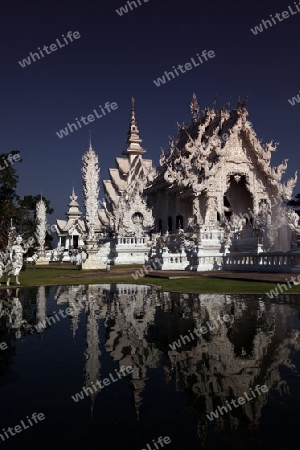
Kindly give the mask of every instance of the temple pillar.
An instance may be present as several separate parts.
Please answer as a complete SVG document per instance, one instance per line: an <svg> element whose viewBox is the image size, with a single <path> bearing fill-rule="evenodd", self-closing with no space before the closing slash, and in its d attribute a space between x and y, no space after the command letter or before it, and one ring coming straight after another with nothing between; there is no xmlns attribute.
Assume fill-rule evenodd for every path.
<svg viewBox="0 0 300 450"><path fill-rule="evenodd" d="M177 230L176 227L176 216L178 215L179 205L178 196L178 192L176 192L174 198L174 204L173 221L173 231L175 234Z"/></svg>
<svg viewBox="0 0 300 450"><path fill-rule="evenodd" d="M164 192L164 201L163 205L168 205L164 207L162 211L162 232L165 233L168 229L168 214L169 196L167 192Z"/></svg>

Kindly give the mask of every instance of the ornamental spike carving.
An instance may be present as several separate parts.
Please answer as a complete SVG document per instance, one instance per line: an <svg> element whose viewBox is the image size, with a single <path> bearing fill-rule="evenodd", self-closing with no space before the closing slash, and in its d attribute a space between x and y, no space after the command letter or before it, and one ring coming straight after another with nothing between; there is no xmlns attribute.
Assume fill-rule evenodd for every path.
<svg viewBox="0 0 300 450"><path fill-rule="evenodd" d="M180 129L176 138L171 140L168 149L161 154L159 171L171 189L176 186L184 189L188 188L195 193L199 194L206 189L210 191L212 187L212 177L220 176L221 184L224 177L223 172L232 173L233 168L238 164L238 169L234 175L248 174L252 163L255 173L266 178L266 183L274 196L281 193L283 197L289 198L295 185L295 178L288 181L285 185L281 184L282 176L287 168L287 160L285 160L277 167L270 166L271 156L276 149L278 143L271 142L264 144L259 140L251 124L248 120L247 102L239 100L238 109L228 110L228 106L217 111L213 108L205 108L198 121ZM256 189L252 186L252 191Z"/></svg>
<svg viewBox="0 0 300 450"><path fill-rule="evenodd" d="M190 105L190 108L194 123L195 122L197 122L199 117L199 110L200 110L196 94L194 93L193 92L192 101Z"/></svg>
<svg viewBox="0 0 300 450"><path fill-rule="evenodd" d="M95 232L95 228L97 221L98 207L99 185L99 174L100 170L98 166L98 157L90 144L89 148L82 158L83 163L82 172L83 189L85 212L85 218L87 226L89 239L93 239Z"/></svg>
<svg viewBox="0 0 300 450"><path fill-rule="evenodd" d="M41 198L39 202L36 204L36 236L39 246L39 252L41 256L44 254L45 246L45 241L47 229L46 211L46 207L45 203L42 198Z"/></svg>

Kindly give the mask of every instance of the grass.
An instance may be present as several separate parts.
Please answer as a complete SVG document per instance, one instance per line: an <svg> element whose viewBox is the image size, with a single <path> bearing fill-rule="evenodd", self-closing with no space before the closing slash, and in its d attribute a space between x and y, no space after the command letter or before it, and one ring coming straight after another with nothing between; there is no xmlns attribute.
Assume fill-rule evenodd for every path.
<svg viewBox="0 0 300 450"><path fill-rule="evenodd" d="M112 269L109 273L105 271L102 273L98 271L80 271L73 267L48 268L31 268L21 271L19 278L21 287L60 285L99 284L122 283L152 285L158 286L164 290L193 293L211 293L234 294L264 294L277 287L276 283L263 282L259 281L245 281L232 279L228 279L201 277L185 279L168 279L144 277L135 280L129 276L122 276L118 271L120 266ZM283 293L300 293L300 285L283 292ZM0 289L6 289L5 277L2 278ZM15 278L11 278L11 287L16 287ZM137 270L137 265L132 267ZM117 271L116 275L113 271ZM131 267L126 266L127 269Z"/></svg>

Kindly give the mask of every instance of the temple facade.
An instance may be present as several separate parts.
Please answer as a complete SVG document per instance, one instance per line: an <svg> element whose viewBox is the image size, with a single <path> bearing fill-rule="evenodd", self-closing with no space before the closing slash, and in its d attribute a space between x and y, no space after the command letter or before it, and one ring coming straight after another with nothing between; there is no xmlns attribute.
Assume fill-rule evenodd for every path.
<svg viewBox="0 0 300 450"><path fill-rule="evenodd" d="M230 105L217 109L215 104L201 112L195 93L190 106L192 117L190 123L178 126L178 133L175 139L170 140L168 149L162 152L157 170L153 167L152 160L144 158L146 151L142 146L136 119L134 99L132 99L131 118L127 141L127 147L123 152L123 157L116 157L115 167L109 170L110 180L103 180L102 201L97 198L99 190L94 194L93 205L97 201L99 206L96 224L93 228L98 246L98 257L102 262L111 264L156 263L159 269L207 270L220 269L224 264L225 255L264 255L271 252L289 252L300 234L298 215L286 207L297 180L297 175L283 183L282 177L287 168L287 159L275 168L270 165L271 157L277 146L274 142L262 144L248 120L247 103L239 101L236 109L230 109ZM80 210L73 191L67 221L57 221L58 236L64 239L60 244L71 250L84 245L89 231L88 221L80 218ZM89 178L98 181L98 171L91 168ZM94 152L90 144L89 152Z"/></svg>
<svg viewBox="0 0 300 450"><path fill-rule="evenodd" d="M87 233L85 222L81 218L82 213L79 209L79 205L77 201L77 197L73 188L70 198L69 208L66 214L68 220L56 220L56 231L58 238L58 245L57 250L61 252L63 250L63 255L62 261L69 261L69 253L68 253L71 249L74 250L84 246L83 236ZM55 254L57 254L56 250Z"/></svg>
<svg viewBox="0 0 300 450"><path fill-rule="evenodd" d="M128 133L127 147L123 154L126 157L116 157L116 168L109 170L110 180L104 180L103 183L105 201L102 205L98 212L102 232L115 236L113 255L114 255L114 264L143 263L148 260L151 235L154 225L154 219L151 208L147 206L147 198L144 194L145 187L154 179L156 172L152 165L152 160L142 158L146 151L141 145L142 140L140 138L135 116L134 103L134 99L132 99L131 121Z"/></svg>

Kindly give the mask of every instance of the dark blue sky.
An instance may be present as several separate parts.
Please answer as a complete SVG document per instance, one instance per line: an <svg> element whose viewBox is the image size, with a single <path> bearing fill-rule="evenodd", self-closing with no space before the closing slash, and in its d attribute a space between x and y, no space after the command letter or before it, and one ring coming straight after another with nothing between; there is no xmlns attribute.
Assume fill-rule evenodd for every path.
<svg viewBox="0 0 300 450"><path fill-rule="evenodd" d="M99 156L102 180L108 178L107 168L115 166L114 158L125 149L130 116L130 97L135 96L137 120L147 157L157 166L161 147L166 148L169 135L175 136L177 122L181 123L190 119L189 105L193 91L197 93L199 103L202 108L211 104L217 93L220 106L232 98L232 107L236 107L238 96L249 96L249 118L263 143L272 139L281 143L271 163L278 165L284 158L289 158L289 167L285 178L292 175L300 165L299 132L300 104L290 105L287 100L297 95L300 89L300 69L299 44L300 12L255 35L249 30L271 15L288 10L288 6L295 8L293 0L265 2L259 1L230 3L222 1L204 2L197 0L150 0L120 17L115 10L126 4L125 0L23 2L18 0L14 2L4 1L1 5L1 130L0 153L18 149L23 159L16 167L20 178L18 191L20 195L43 193L50 200L55 211L48 222L53 223L55 218L63 218L73 182L77 193L81 192L81 158L88 145L89 128L92 133L93 146ZM216 57L159 87L152 81L179 64L184 64L204 50L214 50ZM86 116L107 102L117 102L118 109L61 139L55 134L78 117ZM18 62L45 45L49 46L69 31L78 31L82 37L22 69ZM300 191L299 182L294 193Z"/></svg>

